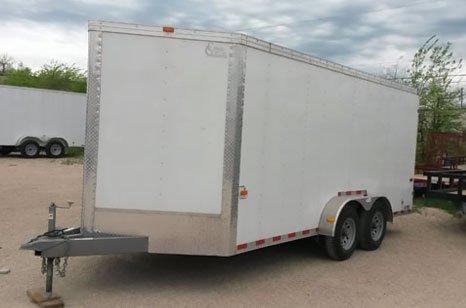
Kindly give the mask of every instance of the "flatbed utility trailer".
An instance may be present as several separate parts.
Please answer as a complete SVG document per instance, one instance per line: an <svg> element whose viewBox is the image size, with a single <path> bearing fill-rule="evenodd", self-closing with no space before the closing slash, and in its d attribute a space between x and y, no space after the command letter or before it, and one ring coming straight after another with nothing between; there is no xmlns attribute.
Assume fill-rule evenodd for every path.
<svg viewBox="0 0 466 308"><path fill-rule="evenodd" d="M49 157L57 158L64 155L68 147L83 147L85 134L86 98L86 94L45 89L0 85L0 155L7 155L12 152L20 152L24 157L35 158L44 150Z"/></svg>
<svg viewBox="0 0 466 308"><path fill-rule="evenodd" d="M464 214L466 213L466 170L442 170L438 171L425 171L423 175L427 176L426 191L425 193L426 197L446 199L447 200L453 201L458 205L458 209Z"/></svg>
<svg viewBox="0 0 466 308"><path fill-rule="evenodd" d="M89 23L89 45L88 96L82 219L81 228L52 231L22 246L47 259L77 255L102 254L135 251L169 254L232 256L268 246L319 235L330 257L337 260L348 259L357 246L367 250L377 249L383 240L387 221L392 221L394 215L409 212L412 207L412 176L414 169L418 98L412 88L242 34L94 21Z"/></svg>

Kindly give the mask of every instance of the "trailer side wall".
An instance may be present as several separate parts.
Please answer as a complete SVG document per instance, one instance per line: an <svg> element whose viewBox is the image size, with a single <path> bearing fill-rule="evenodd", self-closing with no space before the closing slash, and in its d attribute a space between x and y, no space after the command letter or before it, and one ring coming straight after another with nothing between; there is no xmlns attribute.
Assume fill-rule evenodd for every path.
<svg viewBox="0 0 466 308"><path fill-rule="evenodd" d="M249 192L248 199L240 200L238 208L237 244L241 244L318 227L319 218L326 203L340 191L366 189L369 193L387 196L395 212L412 204L412 184L410 180L413 174L415 153L418 97L413 94L330 70L254 49L247 48L246 77L241 156L240 185L246 186Z"/></svg>

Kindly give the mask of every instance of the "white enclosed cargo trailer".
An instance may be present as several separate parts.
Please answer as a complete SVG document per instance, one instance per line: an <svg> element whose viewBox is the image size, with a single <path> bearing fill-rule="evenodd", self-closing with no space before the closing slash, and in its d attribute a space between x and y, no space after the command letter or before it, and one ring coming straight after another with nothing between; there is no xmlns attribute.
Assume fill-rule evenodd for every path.
<svg viewBox="0 0 466 308"><path fill-rule="evenodd" d="M42 149L51 157L59 157L63 155L67 147L84 147L85 125L86 95L80 93L21 87L0 85L0 153L5 155L18 150L26 157L37 157Z"/></svg>
<svg viewBox="0 0 466 308"><path fill-rule="evenodd" d="M392 221L394 214L408 212L412 206L412 181L415 152L418 98L412 89L390 81L241 34L134 25L109 22L89 22L89 77L82 222L81 229L63 230L57 237L41 236L23 246L51 259L62 256L142 251L153 253L230 256L251 250L320 234L330 257L340 260L348 258L357 245L367 250L376 249L383 240L387 221Z"/></svg>

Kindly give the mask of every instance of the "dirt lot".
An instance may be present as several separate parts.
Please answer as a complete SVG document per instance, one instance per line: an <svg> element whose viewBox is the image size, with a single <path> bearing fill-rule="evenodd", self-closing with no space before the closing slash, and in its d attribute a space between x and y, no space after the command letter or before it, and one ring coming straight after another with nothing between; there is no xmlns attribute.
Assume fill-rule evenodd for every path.
<svg viewBox="0 0 466 308"><path fill-rule="evenodd" d="M122 306L306 306L337 307L347 306L362 307L466 307L466 220L459 220L433 208L399 218L389 228L384 244L377 252L357 251L350 260L342 262L329 261L312 240L304 240L273 247L230 258L146 255L71 258L66 278L56 278L55 289L69 306L109 307ZM40 273L40 260L30 252L17 249L28 236L46 231L47 205L51 200L63 205L69 199L77 202L72 210L59 210L59 225L68 226L79 225L82 179L82 165L65 165L59 160L40 159L0 158L0 267L5 266L11 269L11 274L0 275L0 306L5 307L32 307L25 294L25 289L43 286L43 278Z"/></svg>

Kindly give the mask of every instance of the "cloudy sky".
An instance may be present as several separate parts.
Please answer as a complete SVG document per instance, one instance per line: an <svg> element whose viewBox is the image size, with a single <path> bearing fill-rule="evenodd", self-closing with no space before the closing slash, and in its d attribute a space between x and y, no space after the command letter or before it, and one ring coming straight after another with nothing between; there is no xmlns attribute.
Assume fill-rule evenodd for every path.
<svg viewBox="0 0 466 308"><path fill-rule="evenodd" d="M177 0L171 1L127 0L0 0L0 53L7 53L35 69L52 59L74 64L85 69L87 61L87 20L96 19L159 25L168 25L216 30L239 31L289 47L370 72L378 72L396 65L403 66L409 62L417 47L433 34L437 34L441 40L453 42L456 57L466 58L466 0L387 0L383 1L365 0L298 0L292 1L252 0L248 1L230 0Z"/></svg>

